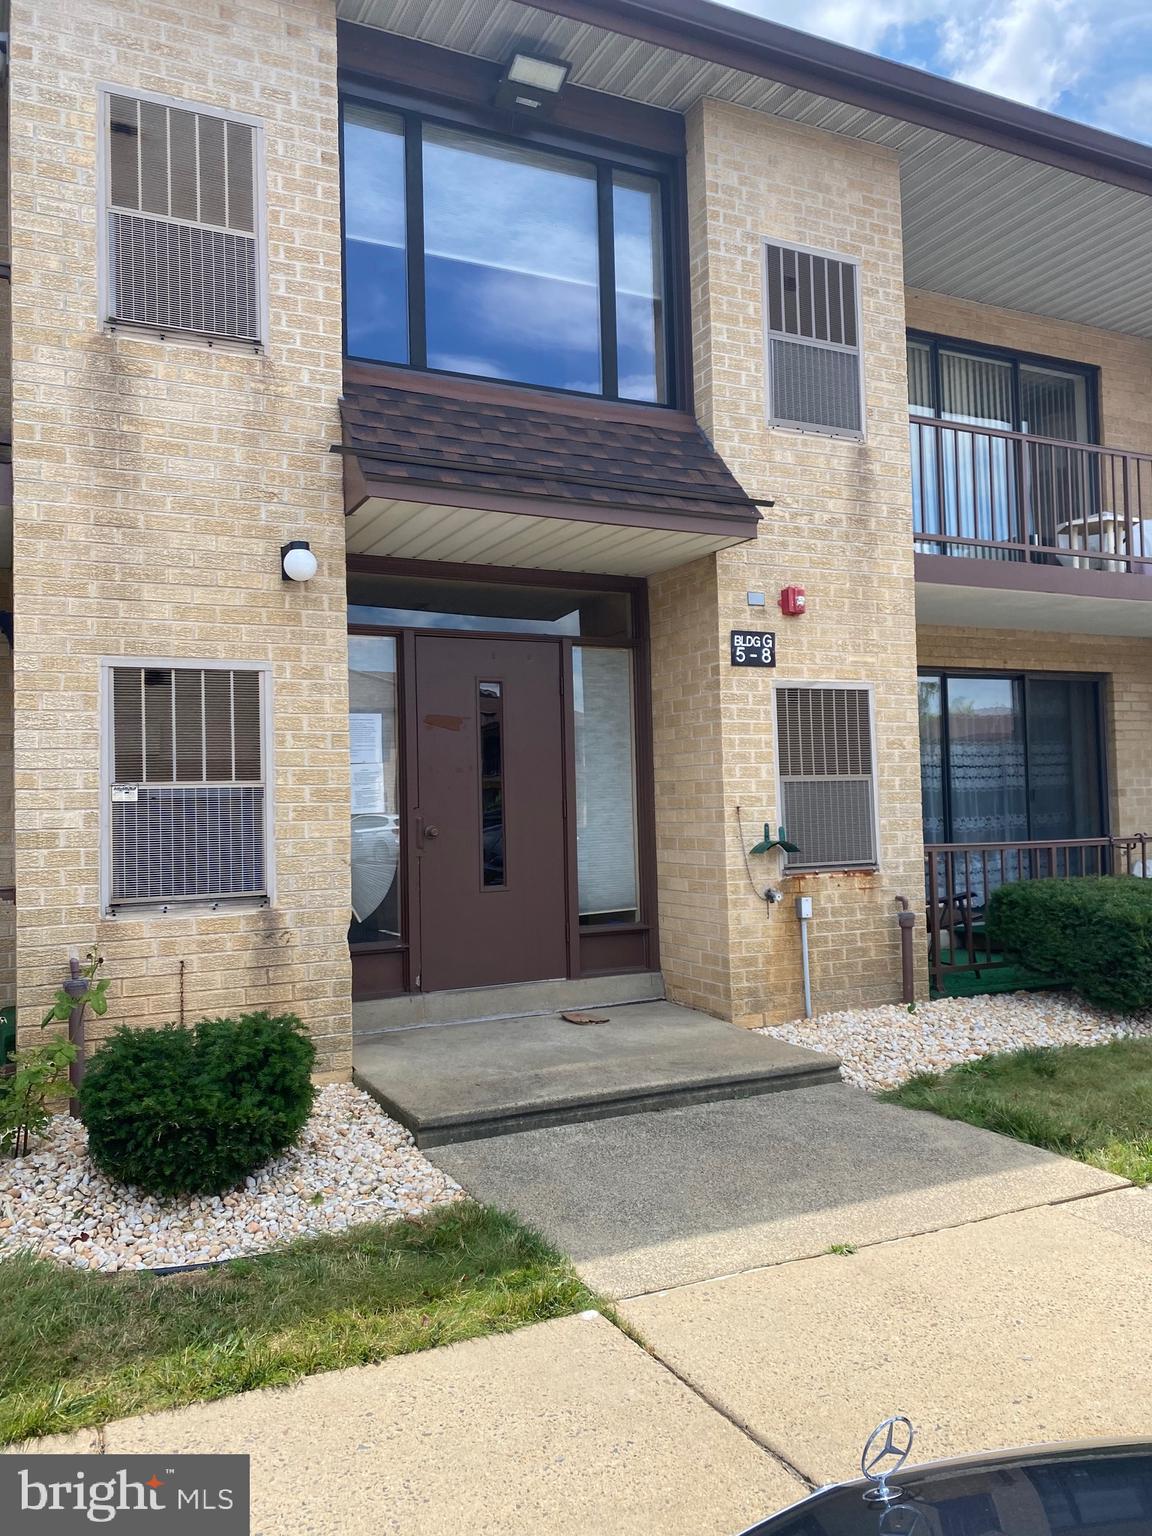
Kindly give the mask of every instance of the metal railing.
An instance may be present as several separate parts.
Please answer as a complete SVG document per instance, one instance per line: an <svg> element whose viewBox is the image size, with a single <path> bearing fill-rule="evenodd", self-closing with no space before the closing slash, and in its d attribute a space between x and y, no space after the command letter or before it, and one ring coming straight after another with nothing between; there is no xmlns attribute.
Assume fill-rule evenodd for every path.
<svg viewBox="0 0 1152 1536"><path fill-rule="evenodd" d="M1077 568L1152 575L1152 455L922 417L911 417L910 436L915 541L918 552L1061 565Z"/></svg>
<svg viewBox="0 0 1152 1536"><path fill-rule="evenodd" d="M1125 837L925 845L925 890L931 983L940 992L947 974L962 971L982 972L1008 964L991 946L986 929L987 904L992 894L999 886L1023 880L1118 874L1152 875L1149 851L1152 836L1140 833Z"/></svg>

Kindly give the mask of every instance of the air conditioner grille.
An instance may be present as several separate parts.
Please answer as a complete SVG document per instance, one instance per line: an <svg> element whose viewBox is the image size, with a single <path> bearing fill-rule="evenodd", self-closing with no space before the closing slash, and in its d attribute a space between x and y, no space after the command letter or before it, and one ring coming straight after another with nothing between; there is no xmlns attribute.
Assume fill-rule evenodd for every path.
<svg viewBox="0 0 1152 1536"><path fill-rule="evenodd" d="M848 433L861 431L861 414L859 380L859 360L857 354L771 338L771 362L772 418L775 422Z"/></svg>
<svg viewBox="0 0 1152 1536"><path fill-rule="evenodd" d="M117 666L112 668L112 694L111 901L160 901L259 894L267 891L260 673L249 669Z"/></svg>
<svg viewBox="0 0 1152 1536"><path fill-rule="evenodd" d="M108 214L112 285L112 319L172 330L187 330L256 343L260 337L255 238L113 211Z"/></svg>
<svg viewBox="0 0 1152 1536"><path fill-rule="evenodd" d="M873 759L869 692L862 688L826 686L779 687L776 697L777 749L781 788L781 813L788 840L800 850L788 856L786 867L856 867L876 864L877 856L873 786Z"/></svg>

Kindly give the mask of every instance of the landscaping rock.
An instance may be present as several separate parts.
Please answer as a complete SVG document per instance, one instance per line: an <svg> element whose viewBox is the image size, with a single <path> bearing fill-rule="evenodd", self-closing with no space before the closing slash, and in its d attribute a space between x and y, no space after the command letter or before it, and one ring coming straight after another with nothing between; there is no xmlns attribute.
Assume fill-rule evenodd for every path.
<svg viewBox="0 0 1152 1536"><path fill-rule="evenodd" d="M834 1013L761 1029L757 1031L816 1051L830 1052L841 1059L844 1080L873 1091L896 1087L917 1073L938 1071L994 1053L1036 1046L1097 1045L1118 1037L1152 1035L1152 1014L1127 1017L1100 1011L1065 993L1023 992L962 998L944 998L917 1004L912 1012L904 1005L887 1005L865 1010Z"/></svg>
<svg viewBox="0 0 1152 1536"><path fill-rule="evenodd" d="M374 1100L348 1084L323 1087L297 1145L247 1179L242 1191L162 1201L109 1180L89 1162L84 1126L67 1116L56 1116L44 1136L23 1159L0 1161L0 1258L24 1249L78 1268L106 1271L177 1266L265 1252L299 1238L340 1231L354 1225L418 1215L461 1198L460 1187L421 1156L407 1130L384 1114Z"/></svg>

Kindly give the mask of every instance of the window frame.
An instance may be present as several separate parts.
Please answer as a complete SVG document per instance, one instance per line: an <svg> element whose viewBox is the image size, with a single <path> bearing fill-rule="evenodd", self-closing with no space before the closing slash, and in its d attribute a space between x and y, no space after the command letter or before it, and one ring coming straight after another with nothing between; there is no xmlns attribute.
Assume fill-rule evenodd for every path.
<svg viewBox="0 0 1152 1536"><path fill-rule="evenodd" d="M762 337L765 377L765 415L767 424L771 429L863 443L867 438L867 402L861 272L861 258L842 252L812 246L772 236L763 236L761 240L760 279L762 306ZM771 248L833 261L851 269L853 276L853 296L857 342L854 346L798 336L771 328L768 263ZM776 416L774 409L774 384L772 358L772 342L774 338L821 350L856 356L857 363L857 391L861 429L853 430L798 422Z"/></svg>
<svg viewBox="0 0 1152 1536"><path fill-rule="evenodd" d="M359 80L341 85L339 107L340 202L342 273L342 352L347 361L493 385L502 385L570 398L660 410L692 408L687 374L684 160L608 141L601 144L542 125L514 133L492 126L485 113L370 86ZM435 368L427 364L424 264L422 128L424 124L464 132L487 141L529 148L593 166L596 171L598 272L600 296L599 346L602 381L615 387L591 393L516 379ZM345 113L350 106L372 109L398 118L403 125L405 237L408 361L369 357L348 350L347 187L344 147ZM660 186L663 282L662 325L665 399L658 402L618 394L618 349L612 202L614 171L651 176Z"/></svg>
<svg viewBox="0 0 1152 1536"><path fill-rule="evenodd" d="M929 351L933 394L936 402L934 413L930 416L910 412L911 419L942 421L940 401L942 397L940 363L940 350L957 352L1008 364L1012 367L1013 432L1022 433L1019 423L1022 419L1020 379L1021 366L1037 366L1077 375L1085 379L1089 445L1099 446L1101 442L1100 424L1101 369L1099 365L966 339L908 327L905 334L906 345L914 343L926 346ZM965 424L957 423L959 429Z"/></svg>
<svg viewBox="0 0 1152 1536"><path fill-rule="evenodd" d="M99 827L100 915L112 918L136 914L175 915L191 912L233 914L239 910L257 910L276 903L275 814L275 780L273 682L271 662L245 660L132 655L101 657L99 677L100 760L100 822ZM115 781L115 737L112 672L118 668L160 670L207 670L256 672L260 699L259 720L262 773L265 888L263 894L241 893L216 898L196 896L116 903L112 896L112 839L111 786Z"/></svg>
<svg viewBox="0 0 1152 1536"><path fill-rule="evenodd" d="M1027 841L1032 841L1032 808L1028 788L1030 768L1028 749L1028 706L1027 685L1029 681L1082 682L1093 684L1095 691L1096 752L1096 777L1101 829L1100 836L1110 837L1113 820L1109 756L1107 690L1109 674L1088 670L998 669L925 665L917 668L917 681L936 679L941 681L941 719L942 813L948 835L943 844L930 846L950 846L955 844L952 811L948 693L947 682L951 678L1018 682L1021 686L1021 718L1023 734L1026 803L1029 826ZM921 787L921 826L923 831L923 800Z"/></svg>
<svg viewBox="0 0 1152 1536"><path fill-rule="evenodd" d="M858 680L815 680L778 678L772 682L773 764L776 804L779 824L783 825L786 839L790 833L783 812L784 803L783 786L786 779L794 778L781 772L780 694L787 689L859 691L866 694L871 760L869 807L872 819L872 843L875 857L872 861L827 863L788 863L788 855L782 856L781 875L786 877L825 873L879 873L883 866L882 824L880 810L876 705L876 689L874 683Z"/></svg>
<svg viewBox="0 0 1152 1536"><path fill-rule="evenodd" d="M97 258L98 322L103 331L164 340L171 338L194 341L214 349L263 354L269 345L270 317L267 225L267 192L265 120L243 112L105 81L97 85ZM253 212L259 337L255 340L228 337L198 330L150 325L143 322L119 319L113 314L112 265L108 231L108 215L114 208L110 195L109 98L116 95L248 126L253 130ZM169 217L165 222L186 227L215 229L219 226Z"/></svg>

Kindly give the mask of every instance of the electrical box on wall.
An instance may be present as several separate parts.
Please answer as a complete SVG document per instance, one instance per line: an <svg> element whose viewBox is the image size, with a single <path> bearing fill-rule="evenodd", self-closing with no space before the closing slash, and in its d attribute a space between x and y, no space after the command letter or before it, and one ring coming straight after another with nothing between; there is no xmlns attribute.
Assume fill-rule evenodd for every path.
<svg viewBox="0 0 1152 1536"><path fill-rule="evenodd" d="M804 587L793 585L789 585L780 590L779 606L785 616L800 616L806 611L806 593Z"/></svg>

